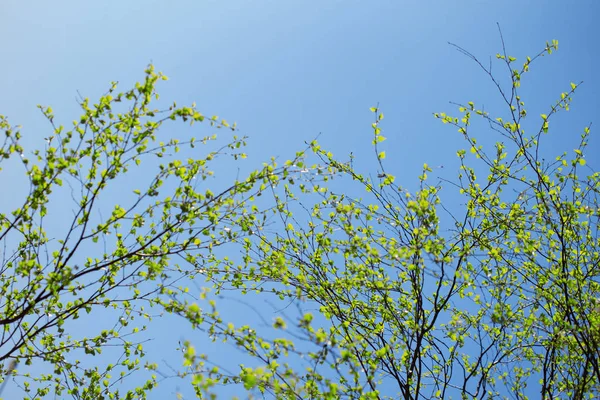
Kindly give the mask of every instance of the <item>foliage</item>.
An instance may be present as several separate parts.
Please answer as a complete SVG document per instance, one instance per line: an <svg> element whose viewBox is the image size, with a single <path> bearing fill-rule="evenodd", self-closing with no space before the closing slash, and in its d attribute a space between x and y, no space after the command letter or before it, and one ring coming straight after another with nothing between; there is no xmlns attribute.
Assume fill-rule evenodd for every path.
<svg viewBox="0 0 600 400"><path fill-rule="evenodd" d="M319 313L303 312L292 318L283 313L272 323L276 334L247 325L236 327L225 323L214 307L200 318L214 338L232 343L256 360L252 366L241 365L238 373L214 367L188 343L185 359L198 394L210 395L220 383L240 383L252 393L279 398L360 399L505 398L580 398L597 396L600 391L600 308L598 303L600 264L598 228L600 175L587 167L584 155L590 130L583 127L578 148L546 161L547 152L542 145L559 110L568 110L578 85L573 83L541 117L528 115L520 90L522 79L535 61L559 47L555 40L536 56L520 64L504 50L496 58L508 69L510 80L507 87L469 52L456 47L480 66L495 86L509 116L496 118L473 103L458 104L458 118L442 112L433 116L458 129L468 147L456 153L461 164L456 181L431 183L432 168L424 164L417 192L411 193L397 185L385 168L380 109L374 107L373 142L379 170L376 178L361 174L350 162L341 161L312 141L310 151L319 158L316 166L304 169L304 175L273 184L273 198L277 205L269 231L253 228L254 234L244 240L242 262L219 263L207 268L217 291L236 288L245 293L272 293L302 309L317 308ZM472 127L478 117L498 140L493 146L482 144ZM459 192L460 206L450 207L441 199L443 185ZM348 195L354 186L367 191L364 200ZM342 193L336 192L333 178L342 179ZM330 173L326 182L315 180L324 170Z"/></svg>
<svg viewBox="0 0 600 400"><path fill-rule="evenodd" d="M598 396L600 389L599 241L598 236L600 175L588 167L584 156L590 130L584 127L578 148L549 160L542 144L558 111L567 110L579 85L572 84L540 118L527 114L520 83L535 61L559 48L555 40L540 53L520 64L503 49L497 57L511 78L506 86L470 53L457 48L479 65L495 86L506 109L494 117L473 102L458 105L458 117L440 112L433 116L458 130L468 147L456 153L461 166L455 181L431 181L432 168L426 164L413 193L399 186L384 162L393 158L383 150L382 111L374 106L373 145L378 172L374 177L356 170L352 158L342 161L315 142L280 167L273 161L217 190L203 187L220 157L244 158L242 137L210 151L214 136L183 141L158 135L171 120L202 122L206 118L193 107L154 108L156 82L164 77L148 67L145 81L120 94L115 85L95 104L82 100L83 115L70 130L55 125L51 108L40 108L54 128L45 148L27 158L18 130L0 117L5 137L1 150L3 166L24 165L30 187L21 206L0 216L0 237L5 245L1 266L0 305L2 376L18 383L31 398L70 396L77 399L144 398L158 383L156 376L142 373L158 369L144 354L143 337L147 322L162 311L179 315L214 341L230 342L244 354L233 366L218 365L196 350L193 337L181 347L184 369L198 397L214 397L223 384L257 397L334 399L429 398L565 397L578 398ZM230 324L214 296L232 292L254 299L280 300L285 306L270 324ZM31 376L19 371L22 364L50 366L49 373ZM91 318L102 322L88 327L92 334L79 337L71 327ZM205 280L214 286L194 298L187 285ZM495 145L475 132L479 120L497 137ZM65 190L72 199L73 216L54 214L64 206ZM456 206L441 195L450 192L461 198ZM228 122L208 119L213 127L230 128ZM208 149L199 159L197 146ZM359 188L364 198L352 195Z"/></svg>
<svg viewBox="0 0 600 400"><path fill-rule="evenodd" d="M124 92L118 92L116 83L93 105L86 98L80 102L83 113L70 130L55 124L51 107L39 107L53 128L44 149L35 151L30 159L21 143L21 133L2 116L0 122L5 141L0 149L0 160L12 170L23 165L29 187L21 206L0 216L0 240L4 242L0 286L0 360L4 361L3 378L10 374L30 398L39 398L51 393L81 399L141 399L158 383L155 375L125 391L122 379L141 369L155 370L158 366L146 360L142 341L135 334L145 329L156 307L181 288L175 284L186 277L192 279L199 272L187 262L198 255L209 256L213 249L229 241L231 236L215 233L215 225L260 225L260 212L241 213L242 207L284 171L269 164L216 193L201 186L212 174L211 165L220 157L245 158L240 149L246 139L234 137L231 142L200 157L198 149L207 148L217 135L181 141L164 134L165 124L172 121L202 122L206 118L193 107L170 107L162 111L151 106L158 98L155 88L157 81L166 78L149 66L143 82ZM46 368L41 375L20 374L18 364ZM71 332L86 331L74 321L81 318L91 330L89 336L79 337ZM211 127L236 129L214 117L209 119ZM177 152L185 153L185 148L193 149L193 157L178 159ZM179 264L176 257L185 257Z"/></svg>

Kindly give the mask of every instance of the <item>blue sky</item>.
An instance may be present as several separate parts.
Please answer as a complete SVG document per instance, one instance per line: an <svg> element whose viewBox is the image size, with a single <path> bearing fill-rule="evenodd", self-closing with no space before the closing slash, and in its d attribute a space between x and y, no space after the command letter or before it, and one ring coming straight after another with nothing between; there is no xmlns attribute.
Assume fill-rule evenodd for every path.
<svg viewBox="0 0 600 400"><path fill-rule="evenodd" d="M52 105L58 120L67 125L78 116L77 93L95 100L116 79L124 89L142 77L145 66L151 62L171 79L159 88L163 100L182 104L196 102L201 112L237 122L241 135L248 135L250 163L257 165L275 155L284 161L320 133L323 145L341 156L353 151L357 168L369 171L376 170L370 147L372 115L368 108L379 103L386 116L383 125L388 165L402 186L414 186L422 164L446 165L440 176L454 178L455 150L464 146L457 132L433 119L432 112L455 110L448 101L483 103L491 109L499 103L490 82L474 64L446 43L454 42L485 60L501 49L496 23L500 23L509 53L521 59L542 49L547 40L559 39L559 51L535 64L523 85L523 93L532 115L543 113L572 82L585 81L573 100L572 111L559 117L547 141L556 154L572 149L584 125L595 122L600 104L600 80L596 71L600 62L598 51L600 3L593 1L365 1L262 0L248 1L101 1L25 2L8 0L0 3L0 114L7 115L13 124L22 124L26 144L39 147L50 130L35 105ZM600 143L593 127L587 165L597 166ZM18 185L19 173L3 169L0 178L3 186ZM176 383L168 381L152 398L171 397ZM156 329L157 341L172 336L172 325ZM3 192L0 206L12 205L11 193ZM223 166L225 175L233 173L236 167Z"/></svg>

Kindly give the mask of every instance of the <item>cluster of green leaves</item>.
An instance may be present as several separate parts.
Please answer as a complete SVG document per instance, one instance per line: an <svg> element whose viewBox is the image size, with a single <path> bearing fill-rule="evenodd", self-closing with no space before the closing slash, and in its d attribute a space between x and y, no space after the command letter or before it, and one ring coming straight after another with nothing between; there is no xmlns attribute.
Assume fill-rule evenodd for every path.
<svg viewBox="0 0 600 400"><path fill-rule="evenodd" d="M213 150L201 151L216 139L216 135L182 141L165 136L165 124L172 121L202 122L206 118L193 107L170 107L161 111L152 105L158 98L155 88L158 81L167 78L149 66L144 81L127 91L118 93L116 82L95 105L84 99L80 104L83 113L70 130L56 123L51 107L39 107L53 128L44 149L34 151L32 158L21 144L21 132L0 115L0 126L4 139L0 152L0 161L12 168L23 166L29 187L20 207L0 215L0 238L5 248L0 263L0 360L6 366L0 370L2 381L12 376L27 398L40 398L51 394L82 399L142 399L158 383L155 374L138 375L130 389L122 385L123 379L141 369L153 371L158 366L146 359L143 344L136 334L146 329L153 307L169 307L171 295L188 289L174 285L201 273L194 261L199 257L210 257L213 249L227 242L249 234L244 225L260 226L260 212L242 213L246 203L283 175L284 169L271 164L215 192L203 187L206 179L213 175L210 165L217 157L246 158L240 150L246 139L234 136L230 142ZM207 119L212 127L236 129L225 121L214 117ZM178 159L177 154L184 148L194 148L192 157ZM74 322L79 318L101 328L83 329ZM27 365L33 364L47 374L29 375ZM230 232L216 231L215 226L232 225ZM73 213L54 215L65 209ZM74 332L90 332L84 337Z"/></svg>
<svg viewBox="0 0 600 400"><path fill-rule="evenodd" d="M181 304L180 314L204 325L214 339L232 343L256 360L254 367L240 365L238 371L214 366L189 343L184 346L185 363L198 395L214 396L218 384L241 383L246 390L279 398L367 399L394 398L526 398L531 394L545 398L592 398L600 394L600 240L598 236L600 174L587 168L584 156L590 130L583 127L578 148L547 161L547 151L541 144L559 110L568 110L578 84L572 84L541 118L530 118L520 94L521 80L535 61L559 47L557 40L516 68L517 59L503 52L496 57L509 71L510 85L506 87L470 53L458 48L477 63L496 86L509 118L495 118L471 102L458 105L459 118L440 112L434 117L457 128L469 147L457 152L461 167L456 181L430 183L432 168L424 164L417 192L411 193L396 185L384 166L385 152L377 148L385 139L379 126L384 115L374 106L373 140L379 171L376 178L358 173L351 162L342 162L312 141L311 152L319 158L315 167L299 166L305 174L271 184L275 206L269 232L252 225L253 234L243 239L243 260L206 264L219 292L225 287L256 295L270 293L304 308L318 308L318 314L303 312L293 317L276 317L271 330L225 323L212 302L210 311L203 312L197 305ZM499 139L491 149L479 143L472 127L472 119L480 118ZM462 207L446 208L440 196L444 183L460 195ZM352 198L346 193L353 184L366 190L365 199ZM337 194L327 182L332 178L343 179L345 191Z"/></svg>
<svg viewBox="0 0 600 400"><path fill-rule="evenodd" d="M205 187L217 157L244 158L242 137L210 151L215 136L185 140L157 138L169 121L209 122L214 127L236 129L217 117L206 118L193 107L154 108L156 82L166 78L149 67L143 82L120 94L116 84L95 104L81 100L83 113L70 130L55 124L52 109L40 107L53 129L45 147L30 158L21 144L21 133L0 116L4 139L0 152L2 166L23 166L30 186L20 207L0 215L0 239L6 244L0 267L0 346L1 376L21 386L27 398L71 396L78 399L143 398L159 383L140 336L157 310L181 316L214 341L229 342L244 353L243 362L219 366L195 349L193 338L182 344L183 377L189 377L198 397L215 397L221 385L231 385L247 393L278 398L361 399L400 398L408 399L525 397L540 393L543 399L596 397L600 391L600 286L600 240L598 236L600 175L589 168L584 157L590 130L583 127L578 148L549 159L542 144L558 111L567 110L579 85L573 83L540 118L530 118L521 95L521 81L535 61L559 48L554 40L542 52L520 64L503 49L496 59L507 68L510 84L506 86L470 53L457 48L475 61L493 82L506 109L497 118L472 103L458 104L458 116L438 112L433 116L458 129L468 148L456 152L461 166L456 180L431 183L432 168L425 163L414 193L401 188L386 167L381 111L374 106L373 138L377 175L361 174L350 161L342 161L314 142L281 167L272 162L218 189ZM258 299L276 299L298 308L295 314L281 310L270 324L230 324L212 295L228 290ZM491 148L473 127L477 118L499 138ZM97 332L91 323L88 335L74 325L91 318L105 318ZM461 206L451 207L442 198L442 189L457 192ZM213 284L195 297L187 287L201 279ZM48 373L30 376L26 367L32 364L48 367ZM60 215L60 225L54 212L70 205L73 215ZM363 199L350 195L356 188L365 193ZM208 149L198 158L196 145ZM194 156L182 157L190 147Z"/></svg>

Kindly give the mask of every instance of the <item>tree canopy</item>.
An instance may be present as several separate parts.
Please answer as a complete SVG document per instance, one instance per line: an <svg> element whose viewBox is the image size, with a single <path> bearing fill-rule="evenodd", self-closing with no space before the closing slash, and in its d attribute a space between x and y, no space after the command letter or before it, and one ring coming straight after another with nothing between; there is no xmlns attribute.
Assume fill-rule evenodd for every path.
<svg viewBox="0 0 600 400"><path fill-rule="evenodd" d="M379 106L373 107L372 139L375 167L370 171L358 171L351 156L339 158L313 141L280 166L274 160L226 185L207 180L225 157L230 163L244 158L245 138L235 136L223 145L214 145L217 136L182 140L162 134L172 121L209 123L216 129L237 131L224 119L206 117L193 107L155 108L157 81L167 78L148 67L144 81L121 93L115 84L95 103L81 100L82 115L69 130L55 123L52 108L40 107L53 129L44 147L30 156L20 143L21 133L2 115L0 123L5 136L0 159L5 169L22 166L30 187L19 207L0 214L0 238L4 244L0 285L2 378L20 386L28 398L69 397L78 399L145 398L158 383L155 373L140 382L141 371L161 369L146 358L141 333L153 336L145 321L170 313L180 317L212 341L230 343L244 355L228 365L217 365L195 347L193 337L181 345L182 365L178 375L190 381L198 397L215 397L223 385L233 385L240 394L271 398L317 399L550 398L592 398L600 393L600 306L599 302L600 242L598 235L600 175L585 163L590 127L579 127L579 146L556 153L544 144L552 129L552 120L569 106L580 84L570 83L541 116L529 112L520 88L532 65L559 48L554 40L535 56L518 60L503 49L495 57L507 76L499 76L465 49L455 47L478 65L497 90L503 109L487 110L471 100L455 104L452 112L437 112L433 116L459 133L466 146L456 152L460 166L455 179L436 177L432 166L425 164L413 191L400 184L385 163L393 157L393 149L384 149L383 114ZM239 325L222 314L217 297L227 292L248 299L266 299L281 305L273 321ZM69 329L80 319L91 322L88 336L74 336ZM48 365L49 371L36 376L20 370L29 365ZM122 184L132 190L122 194Z"/></svg>

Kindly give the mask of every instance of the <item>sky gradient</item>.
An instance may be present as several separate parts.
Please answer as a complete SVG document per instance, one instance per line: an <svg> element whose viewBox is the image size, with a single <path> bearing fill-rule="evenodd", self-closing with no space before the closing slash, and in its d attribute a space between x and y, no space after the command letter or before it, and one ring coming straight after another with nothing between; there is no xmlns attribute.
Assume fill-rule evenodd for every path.
<svg viewBox="0 0 600 400"><path fill-rule="evenodd" d="M547 141L556 154L572 150L584 126L593 123L587 158L590 167L599 165L600 143L595 129L600 103L598 20L600 3L593 1L380 1L248 0L226 1L100 1L26 2L10 0L0 3L0 113L21 126L26 146L40 147L51 129L35 105L51 105L59 122L67 126L79 115L77 101L79 95L95 100L116 80L124 90L143 77L144 68L151 62L171 79L158 87L162 100L182 105L196 102L199 111L237 122L241 135L249 135L249 164L256 167L273 156L285 161L318 135L322 145L341 157L353 152L357 169L376 172L371 145L372 136L370 107L379 104L386 117L382 125L386 138L387 165L402 186L414 189L422 164L445 165L435 173L449 179L456 176L456 150L465 146L457 132L431 117L433 112L455 112L449 101L483 103L488 110L500 105L492 84L472 61L458 53L448 42L457 44L486 61L502 49L497 24L501 27L508 53L522 60L541 51L548 40L559 39L559 51L537 62L524 79L522 93L532 116L545 112L573 82L584 82L574 97L572 110L559 116ZM186 335L173 336L174 327L180 320L153 330L154 352ZM178 386L188 399L192 392L182 381L168 380L150 398L173 398ZM19 187L20 171L2 170L0 177L3 187ZM3 191L0 200L2 210L12 204L13 192ZM3 395L11 399L20 392L9 382ZM235 173L236 166L223 165L225 176ZM178 367L180 359L174 351L168 360Z"/></svg>

